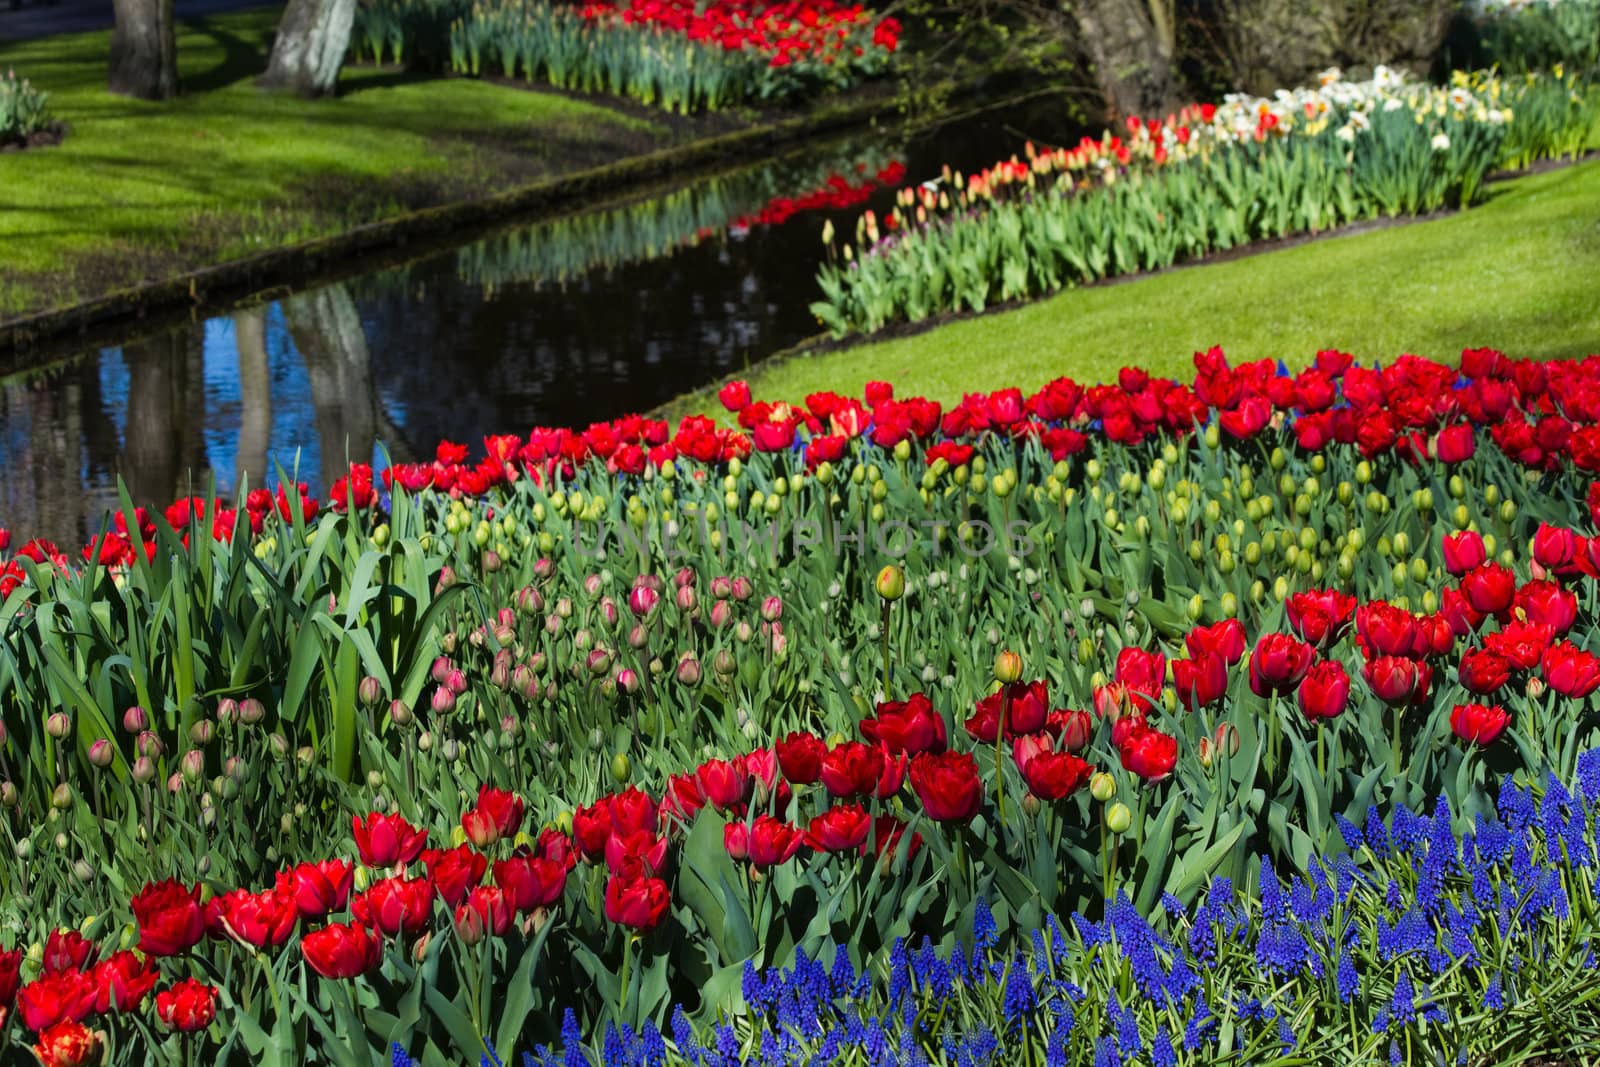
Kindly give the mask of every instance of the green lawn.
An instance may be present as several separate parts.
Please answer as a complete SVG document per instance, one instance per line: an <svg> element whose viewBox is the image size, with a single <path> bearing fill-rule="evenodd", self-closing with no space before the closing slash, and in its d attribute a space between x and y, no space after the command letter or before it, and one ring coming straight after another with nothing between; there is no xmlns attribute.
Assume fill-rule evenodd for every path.
<svg viewBox="0 0 1600 1067"><path fill-rule="evenodd" d="M1013 310L946 324L922 334L758 365L746 376L757 398L797 400L819 389L858 395L869 379L892 381L899 392L955 401L965 392L1014 385L1031 389L1063 373L1085 382L1108 381L1126 363L1183 379L1193 377L1192 352L1219 343L1234 361L1270 358L1303 365L1321 348L1344 348L1364 360L1392 358L1403 351L1448 360L1468 346L1495 346L1517 356L1548 358L1600 353L1600 160L1494 185L1490 201L1465 213L1389 229L1331 238L1227 262L1196 266L1121 284L1072 291ZM671 405L673 410L721 411L710 389Z"/></svg>
<svg viewBox="0 0 1600 1067"><path fill-rule="evenodd" d="M109 32L78 34L0 46L0 69L12 68L50 94L54 115L71 126L61 146L0 155L0 317L65 304L153 276L187 270L276 244L325 234L415 208L500 189L664 145L674 136L669 125L631 118L603 106L466 79L416 77L392 70L346 69L340 98L315 102L257 91L252 81L265 67L268 43L279 13L276 9L182 21L178 41L183 98L157 105L113 96L104 91Z"/></svg>

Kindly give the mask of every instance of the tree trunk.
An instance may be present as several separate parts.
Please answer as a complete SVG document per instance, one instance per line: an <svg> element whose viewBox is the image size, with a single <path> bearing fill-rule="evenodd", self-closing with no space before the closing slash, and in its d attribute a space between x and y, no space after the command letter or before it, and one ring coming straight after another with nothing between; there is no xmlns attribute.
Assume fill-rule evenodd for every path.
<svg viewBox="0 0 1600 1067"><path fill-rule="evenodd" d="M325 489L348 472L349 463L372 463L377 437L379 405L373 380L371 355L357 308L344 285L336 283L325 288L290 297L282 304L289 332L306 368L320 452L322 483Z"/></svg>
<svg viewBox="0 0 1600 1067"><path fill-rule="evenodd" d="M1072 6L1083 42L1095 68L1095 76L1106 103L1108 117L1128 116L1161 117L1178 102L1174 60L1176 48L1173 0L1079 0Z"/></svg>
<svg viewBox="0 0 1600 1067"><path fill-rule="evenodd" d="M111 42L108 87L111 92L148 100L166 100L176 95L178 87L173 0L113 0L115 24Z"/></svg>
<svg viewBox="0 0 1600 1067"><path fill-rule="evenodd" d="M289 0L277 30L267 70L258 82L264 88L294 91L306 96L328 95L335 90L339 72L348 48L354 15L356 0Z"/></svg>

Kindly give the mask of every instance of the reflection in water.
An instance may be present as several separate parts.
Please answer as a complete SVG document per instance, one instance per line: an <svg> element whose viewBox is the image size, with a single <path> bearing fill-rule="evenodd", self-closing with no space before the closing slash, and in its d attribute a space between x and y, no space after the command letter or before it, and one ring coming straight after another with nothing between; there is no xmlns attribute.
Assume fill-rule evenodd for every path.
<svg viewBox="0 0 1600 1067"><path fill-rule="evenodd" d="M488 433L525 432L537 425L577 425L649 408L818 332L810 312L823 218L848 227L867 203L880 209L893 199L879 181L934 179L946 163L967 171L1009 153L1025 136L1048 145L1077 137L1059 100L1045 99L1024 110L986 114L907 139L879 133L686 186L650 200L520 227L409 264L84 356L38 377L0 383L0 524L23 537L42 534L72 549L93 536L123 477L136 503L159 506L214 482L220 495L276 480L279 468L320 496L350 460L408 460L429 455L440 439L475 443Z"/></svg>

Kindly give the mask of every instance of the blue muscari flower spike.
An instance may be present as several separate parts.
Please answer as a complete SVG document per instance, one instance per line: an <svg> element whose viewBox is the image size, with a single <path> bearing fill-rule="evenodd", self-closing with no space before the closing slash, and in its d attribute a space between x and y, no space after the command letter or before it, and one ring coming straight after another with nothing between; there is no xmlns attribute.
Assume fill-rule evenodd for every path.
<svg viewBox="0 0 1600 1067"><path fill-rule="evenodd" d="M1342 949L1335 977L1335 982L1341 1004L1349 1004L1359 991L1359 976L1348 947Z"/></svg>
<svg viewBox="0 0 1600 1067"><path fill-rule="evenodd" d="M1282 1050L1286 1053L1291 1051L1297 1047L1298 1041L1289 1022L1287 1016L1280 1016L1278 1020L1278 1035Z"/></svg>
<svg viewBox="0 0 1600 1067"><path fill-rule="evenodd" d="M1496 971L1492 977L1484 995L1484 1007L1491 1011L1498 1012L1504 1010L1505 1005L1501 971Z"/></svg>
<svg viewBox="0 0 1600 1067"><path fill-rule="evenodd" d="M612 1022L607 1022L602 1045L604 1067L628 1067L628 1044Z"/></svg>
<svg viewBox="0 0 1600 1067"><path fill-rule="evenodd" d="M1389 1003L1388 1014L1396 1024L1405 1025L1413 1021L1416 1016L1414 992L1412 983L1408 974L1402 972L1398 979Z"/></svg>
<svg viewBox="0 0 1600 1067"><path fill-rule="evenodd" d="M1037 1008L1037 1000L1031 976L1020 952L1009 969L1004 989L1003 1012L1008 1025L1018 1030L1024 1029Z"/></svg>
<svg viewBox="0 0 1600 1067"><path fill-rule="evenodd" d="M1121 1067L1121 1059L1117 1051L1114 1039L1108 1036L1102 1036L1096 1040L1094 1063L1094 1067Z"/></svg>
<svg viewBox="0 0 1600 1067"><path fill-rule="evenodd" d="M1579 755L1576 762L1576 776L1581 796L1591 806L1600 800L1600 749L1592 749Z"/></svg>
<svg viewBox="0 0 1600 1067"><path fill-rule="evenodd" d="M1357 851L1364 845L1365 841L1362 830L1342 814L1335 814L1335 823L1348 850Z"/></svg>
<svg viewBox="0 0 1600 1067"><path fill-rule="evenodd" d="M587 1067L588 1061L583 1049L581 1032L574 1011L568 1007L564 1012L561 1033L561 1038L563 1045L563 1067Z"/></svg>
<svg viewBox="0 0 1600 1067"><path fill-rule="evenodd" d="M996 923L987 901L980 897L975 906L973 926L974 949L987 952L993 949L998 941L998 933Z"/></svg>
<svg viewBox="0 0 1600 1067"><path fill-rule="evenodd" d="M1391 1040L1389 1051L1389 1059L1392 1067L1400 1067L1404 1060L1399 1044L1397 1040Z"/></svg>
<svg viewBox="0 0 1600 1067"><path fill-rule="evenodd" d="M1364 833L1364 840L1371 851L1381 860L1388 858L1390 842L1388 831L1376 806L1369 807Z"/></svg>
<svg viewBox="0 0 1600 1067"><path fill-rule="evenodd" d="M642 1030L640 1051L644 1067L664 1067L667 1059L667 1050L661 1034L653 1020L647 1020Z"/></svg>
<svg viewBox="0 0 1600 1067"><path fill-rule="evenodd" d="M691 1064L699 1063L703 1057L701 1048L695 1037L690 1023L681 1005L676 1005L671 1020L674 1043L679 1054Z"/></svg>
<svg viewBox="0 0 1600 1067"><path fill-rule="evenodd" d="M401 1044L394 1042L391 1047L391 1061L392 1067L416 1067L415 1063Z"/></svg>
<svg viewBox="0 0 1600 1067"><path fill-rule="evenodd" d="M1168 915L1174 917L1180 917L1186 914L1187 910L1182 901L1170 892L1163 892L1161 899L1161 906Z"/></svg>
<svg viewBox="0 0 1600 1067"><path fill-rule="evenodd" d="M1165 1026L1160 1026L1157 1031L1152 1042L1151 1054L1153 1067L1177 1067L1178 1057L1170 1035Z"/></svg>

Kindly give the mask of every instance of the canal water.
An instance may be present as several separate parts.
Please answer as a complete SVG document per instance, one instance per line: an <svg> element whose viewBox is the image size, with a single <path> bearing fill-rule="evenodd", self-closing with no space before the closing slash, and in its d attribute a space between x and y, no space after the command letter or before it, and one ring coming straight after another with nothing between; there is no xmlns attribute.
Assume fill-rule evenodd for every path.
<svg viewBox="0 0 1600 1067"><path fill-rule="evenodd" d="M487 433L526 433L535 426L577 426L651 408L820 332L810 311L826 220L847 231L863 209L891 204L896 186L938 178L946 164L967 172L1016 153L1027 138L1040 145L1075 141L1081 131L1060 97L1043 97L911 132L874 131L604 209L509 227L456 249L158 334L88 351L41 371L0 381L0 527L75 547L93 538L123 479L136 503L158 506L214 483L221 494L274 481L280 468L321 494L349 461L409 460L429 455L441 439L477 445Z"/></svg>

